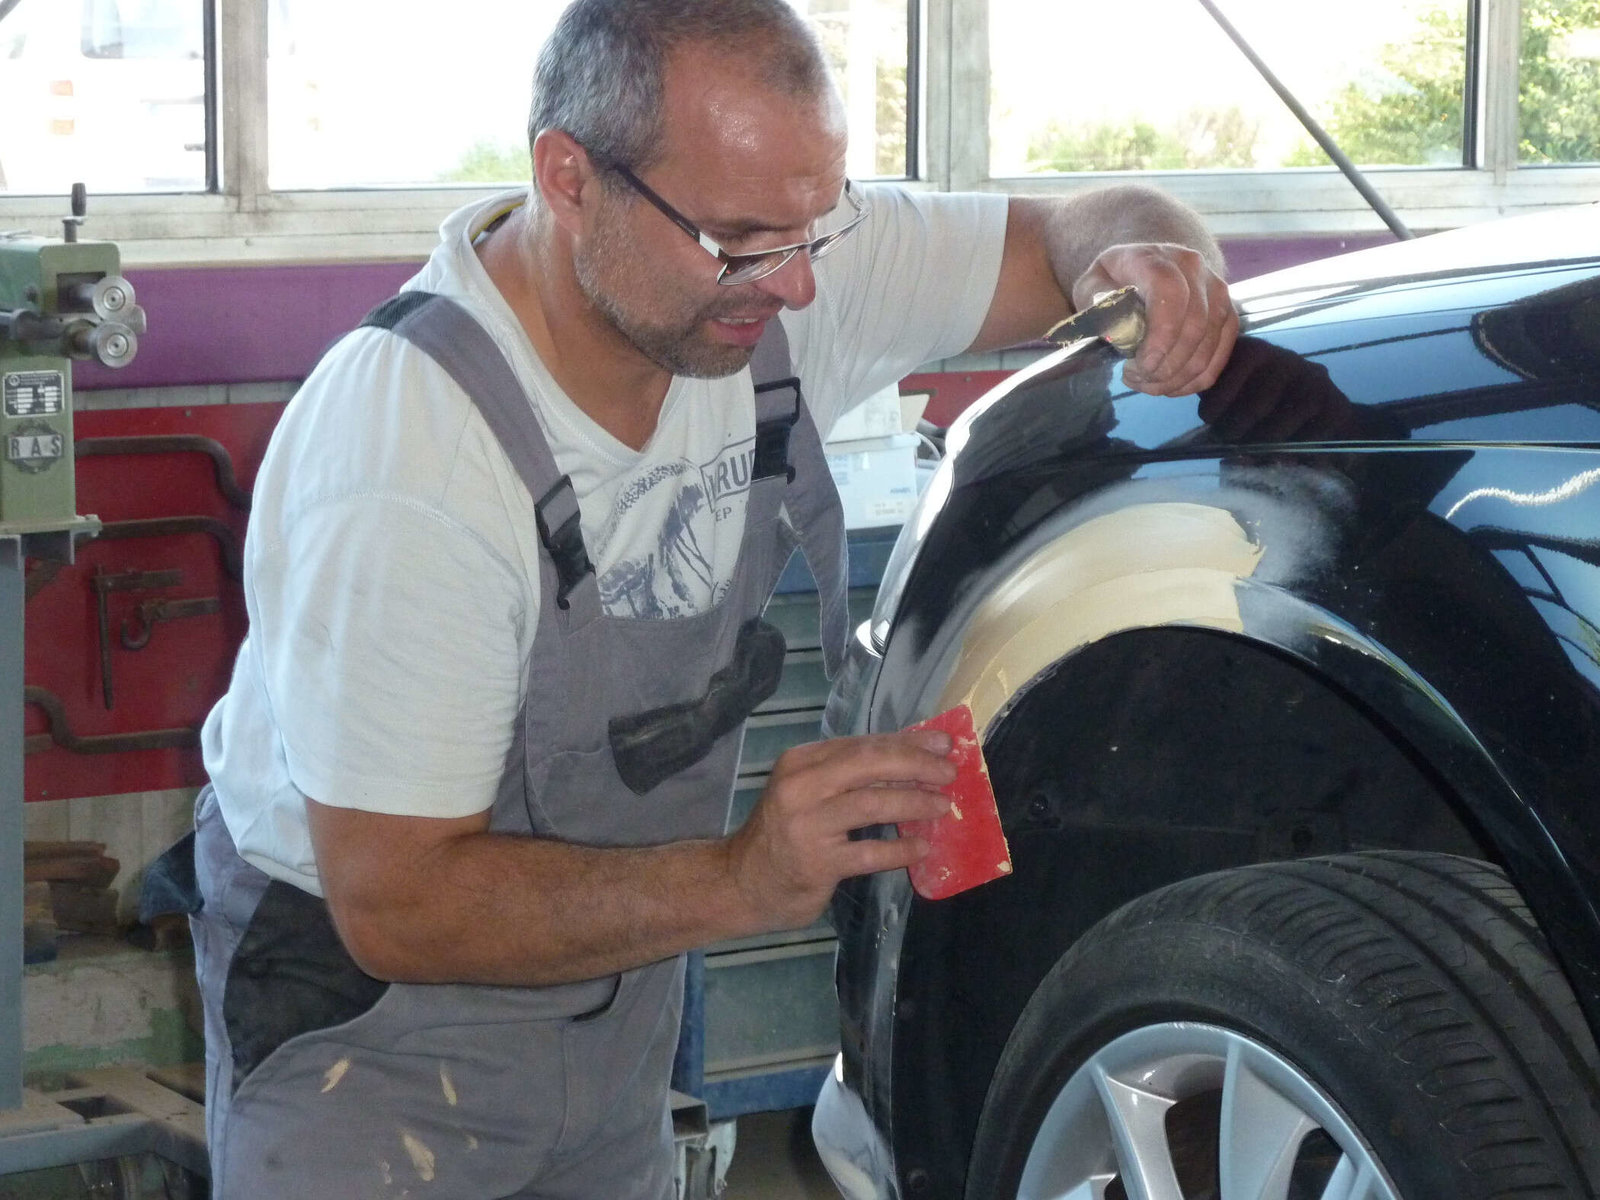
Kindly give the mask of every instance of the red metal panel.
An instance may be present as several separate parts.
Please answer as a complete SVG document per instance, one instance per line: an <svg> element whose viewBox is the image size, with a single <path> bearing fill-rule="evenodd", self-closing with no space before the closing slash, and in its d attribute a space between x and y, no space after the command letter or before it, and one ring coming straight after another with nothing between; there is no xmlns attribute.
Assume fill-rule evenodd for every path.
<svg viewBox="0 0 1600 1200"><path fill-rule="evenodd" d="M29 562L25 683L53 694L73 735L80 738L198 728L226 685L247 626L239 579L227 569L242 547L248 515L224 496L211 458L195 451L82 456L77 463L78 510L110 524L158 518L203 517L223 524L232 546L205 532L91 540L79 546L76 563L65 567ZM201 784L205 779L198 749L143 749L88 754L40 743L51 727L45 708L32 702L25 710L25 734L36 748L25 757L25 799L33 800L121 794ZM282 407L279 403L78 412L74 428L80 444L106 438L188 435L213 439L227 450L240 486L248 491ZM944 424L1011 372L986 371L908 376L902 390L933 390L929 417ZM133 573L179 572L177 581L105 593L113 705L104 702L96 575L126 582ZM144 647L130 650L121 640L124 626L137 636L141 604L217 597L219 611L155 622Z"/></svg>
<svg viewBox="0 0 1600 1200"><path fill-rule="evenodd" d="M97 539L81 544L73 566L29 562L25 665L25 682L57 697L72 734L78 737L198 727L226 685L246 624L240 581L228 570L243 542L248 514L229 502L219 487L213 460L200 452L170 452L84 456L77 464L78 509L112 526L132 520L194 516L217 520L222 538L203 532ZM199 749L144 749L105 753L77 753L53 744L25 756L25 798L35 800L128 793L203 783ZM241 487L248 490L282 407L279 403L79 412L74 427L80 445L107 437L192 435L213 439L228 451ZM106 590L113 706L107 708L103 692L96 574L134 584L131 573L179 572L136 590ZM219 611L154 622L144 647L130 650L122 642L123 627L138 641L140 605L216 597ZM42 706L30 702L25 711L25 735L48 734L49 722Z"/></svg>
<svg viewBox="0 0 1600 1200"><path fill-rule="evenodd" d="M940 426L948 426L968 406L1012 374L1011 370L983 370L963 372L921 373L908 376L899 384L901 393L932 392L925 414L925 418Z"/></svg>

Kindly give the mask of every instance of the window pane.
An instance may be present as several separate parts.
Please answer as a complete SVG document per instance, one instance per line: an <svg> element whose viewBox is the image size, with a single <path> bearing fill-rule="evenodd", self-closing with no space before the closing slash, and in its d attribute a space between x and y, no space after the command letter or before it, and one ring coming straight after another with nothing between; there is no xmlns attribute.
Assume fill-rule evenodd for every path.
<svg viewBox="0 0 1600 1200"><path fill-rule="evenodd" d="M83 182L92 193L203 190L205 182L203 0L21 0L12 7L0 2L0 190L16 193L66 193L74 182Z"/></svg>
<svg viewBox="0 0 1600 1200"><path fill-rule="evenodd" d="M1519 111L1520 133L1519 158L1524 163L1600 163L1600 0L1523 0Z"/></svg>
<svg viewBox="0 0 1600 1200"><path fill-rule="evenodd" d="M377 21L371 0L274 0L269 11L269 181L277 189L460 183L523 183L531 177L525 129L537 51L565 4L560 0L538 0L510 5L501 0L452 0L450 21L440 22L434 0L387 0ZM859 175L905 173L906 1L902 0L790 0L815 23L846 94L852 138L849 170Z"/></svg>
<svg viewBox="0 0 1600 1200"><path fill-rule="evenodd" d="M537 51L563 6L554 0L508 4L501 0L452 0L446 21L434 0L273 0L269 8L268 177L276 189L316 189L369 185L527 182L531 172L525 130Z"/></svg>
<svg viewBox="0 0 1600 1200"><path fill-rule="evenodd" d="M1044 6L1029 0L991 0L991 173L999 177L1062 171L1173 170L1327 165L1327 158L1237 48L1194 0L1148 0L1136 6L1064 0ZM1466 0L1346 0L1334 11L1271 0L1226 0L1218 6L1274 72L1355 161L1362 164L1461 165Z"/></svg>
<svg viewBox="0 0 1600 1200"><path fill-rule="evenodd" d="M907 144L907 0L790 0L797 10L807 15L817 32L844 95L849 132L847 171L855 178L902 177L908 173Z"/></svg>

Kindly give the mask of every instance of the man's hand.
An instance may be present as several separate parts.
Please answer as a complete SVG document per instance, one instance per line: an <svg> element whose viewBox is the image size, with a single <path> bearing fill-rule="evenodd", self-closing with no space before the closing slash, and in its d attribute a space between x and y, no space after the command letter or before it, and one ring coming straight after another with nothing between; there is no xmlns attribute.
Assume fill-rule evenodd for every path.
<svg viewBox="0 0 1600 1200"><path fill-rule="evenodd" d="M791 749L778 759L764 794L746 823L729 840L730 862L737 888L764 929L796 928L811 923L821 914L838 882L848 877L905 867L927 855L929 845L920 838L851 840L851 831L869 826L938 818L949 810L948 801L937 789L955 779L949 735L936 731L832 739Z"/></svg>
<svg viewBox="0 0 1600 1200"><path fill-rule="evenodd" d="M599 977L724 939L807 925L819 916L837 882L847 876L907 866L929 850L921 839L852 841L850 831L870 825L939 817L950 807L938 789L955 778L949 736L938 732L839 739L795 748L779 758L764 796L745 826L729 837L636 847L599 848L489 831L489 813L458 819L403 817L306 802L322 885L340 935L361 969L379 978L404 981L538 985Z"/></svg>
<svg viewBox="0 0 1600 1200"><path fill-rule="evenodd" d="M1097 294L1124 286L1134 286L1145 304L1148 331L1141 349L1124 369L1124 380L1131 387L1156 395L1186 395L1215 382L1238 334L1238 320L1227 293L1222 252L1196 213L1160 191L1140 185L1119 184L1058 197L1010 197L1005 248L995 295L972 352L997 349L1039 337L1062 318L1093 303Z"/></svg>
<svg viewBox="0 0 1600 1200"><path fill-rule="evenodd" d="M1098 294L1131 284L1137 289L1145 307L1148 331L1137 353L1124 369L1123 379L1129 386L1153 395L1179 396L1199 391L1215 383L1238 337L1238 320L1225 283L1198 251L1174 243L1114 245L1102 252L1072 286L1071 300L1078 310L1090 305Z"/></svg>

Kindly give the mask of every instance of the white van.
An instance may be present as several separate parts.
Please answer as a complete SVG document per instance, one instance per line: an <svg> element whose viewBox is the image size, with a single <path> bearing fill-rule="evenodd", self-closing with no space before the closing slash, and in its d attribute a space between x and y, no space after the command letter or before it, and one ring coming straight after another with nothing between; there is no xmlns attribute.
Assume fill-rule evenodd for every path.
<svg viewBox="0 0 1600 1200"><path fill-rule="evenodd" d="M203 190L205 186L204 49L202 5L195 0L0 0L0 192L39 194L64 193L80 180L93 193Z"/></svg>

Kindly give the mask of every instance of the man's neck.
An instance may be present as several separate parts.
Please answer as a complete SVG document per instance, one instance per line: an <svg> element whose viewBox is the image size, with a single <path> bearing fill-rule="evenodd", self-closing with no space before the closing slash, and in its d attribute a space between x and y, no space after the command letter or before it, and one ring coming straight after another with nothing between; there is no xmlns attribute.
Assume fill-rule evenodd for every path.
<svg viewBox="0 0 1600 1200"><path fill-rule="evenodd" d="M488 275L512 309L551 376L581 410L614 437L634 450L641 449L653 434L672 376L668 371L640 355L591 304L577 284L569 257L551 251L549 242L536 236L534 211L524 203L475 247Z"/></svg>

